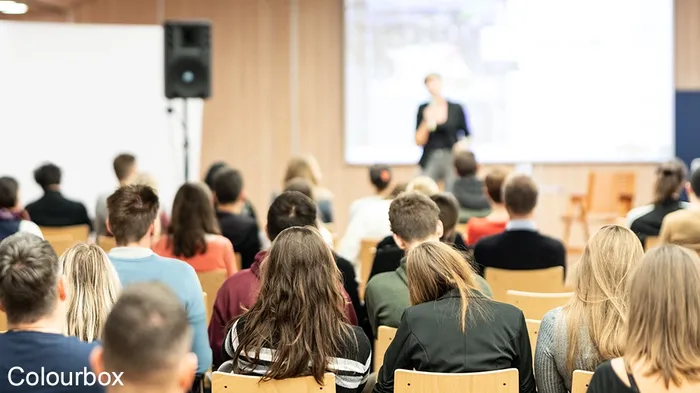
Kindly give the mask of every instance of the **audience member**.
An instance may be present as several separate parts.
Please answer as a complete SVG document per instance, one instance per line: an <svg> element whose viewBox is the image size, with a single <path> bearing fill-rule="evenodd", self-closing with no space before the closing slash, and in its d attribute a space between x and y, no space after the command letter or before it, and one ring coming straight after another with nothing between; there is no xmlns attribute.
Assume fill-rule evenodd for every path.
<svg viewBox="0 0 700 393"><path fill-rule="evenodd" d="M686 192L691 203L687 209L680 209L665 216L663 220L659 236L661 242L666 243L677 244L693 250L700 253L700 169L696 169L692 174L690 180L686 185Z"/></svg>
<svg viewBox="0 0 700 393"><path fill-rule="evenodd" d="M490 300L479 292L475 273L460 253L447 245L437 242L426 242L412 248L408 253L406 267L411 307L407 308L402 317L395 336L386 352L374 389L374 393L388 393L394 391L394 374L397 369L403 369L432 372L457 373L481 372L514 368L518 370L520 393L532 393L536 392L532 366L532 354L526 322L522 311L511 305Z"/></svg>
<svg viewBox="0 0 700 393"><path fill-rule="evenodd" d="M503 190L505 205L510 218L504 233L491 236L482 239L475 245L474 254L479 273L482 277L486 267L515 270L524 270L543 269L561 265L566 270L566 253L565 248L561 242L553 238L540 234L533 218L533 214L538 198L538 189L532 178L523 174L513 174L506 179Z"/></svg>
<svg viewBox="0 0 700 393"><path fill-rule="evenodd" d="M437 205L428 197L417 192L406 192L397 197L391 204L389 215L394 240L400 249L407 251L423 243L431 241L439 241L443 233L443 226L439 218L440 211ZM382 273L375 276L368 282L365 291L365 303L370 324L375 337L379 326L398 327L403 312L410 306L409 291L406 272L406 257L400 260L400 266L394 271ZM476 279L481 291L491 294L490 289L482 277Z"/></svg>
<svg viewBox="0 0 700 393"><path fill-rule="evenodd" d="M133 285L125 290L114 307L105 324L102 346L96 350L91 357L91 363L96 371L117 374L122 373L121 380L122 385L108 390L109 392L172 393L188 392L192 386L197 364L196 355L190 352L192 344L192 330L188 323L186 311L176 295L166 286L156 283L144 283Z"/></svg>
<svg viewBox="0 0 700 393"><path fill-rule="evenodd" d="M474 153L467 150L455 152L453 160L454 169L457 174L457 178L454 182L450 191L454 194L459 203L460 209L460 223L466 223L473 217L484 217L490 213L490 206L489 202L484 194L484 183L477 176L477 172L479 168Z"/></svg>
<svg viewBox="0 0 700 393"><path fill-rule="evenodd" d="M311 184L307 180L303 178L294 178L287 182L284 191L296 191L301 193L314 200L313 191ZM320 233L324 240L329 246L329 247L334 248L334 238L332 233L328 230L319 218L317 221L317 227Z"/></svg>
<svg viewBox="0 0 700 393"><path fill-rule="evenodd" d="M256 254L262 249L259 234L259 228L256 220L250 216L242 213L245 202L245 197L243 189L243 180L240 172L234 169L224 168L216 173L213 190L216 202L216 214L222 235L230 241L235 251L241 255L241 265L243 269L249 269L254 262Z"/></svg>
<svg viewBox="0 0 700 393"><path fill-rule="evenodd" d="M696 392L700 391L700 316L700 260L695 253L676 245L665 245L648 252L631 280L624 355L602 364L597 368L588 388L588 393L633 393Z"/></svg>
<svg viewBox="0 0 700 393"><path fill-rule="evenodd" d="M89 218L85 206L81 203L67 199L60 193L61 171L59 167L51 163L40 166L34 173L34 177L37 184L44 190L44 195L39 199L27 205L26 209L30 216L33 222L40 226L53 227L57 227L79 225L87 225L92 229L92 222Z"/></svg>
<svg viewBox="0 0 700 393"><path fill-rule="evenodd" d="M581 259L575 267L574 280L574 295L565 306L551 310L543 318L538 335L535 358L535 371L539 393L568 393L571 389L573 370L593 371L600 362L620 356L624 353L626 320L629 301L629 280L644 255L641 244L633 232L621 226L611 225L601 228L586 244Z"/></svg>
<svg viewBox="0 0 700 393"><path fill-rule="evenodd" d="M113 166L114 172L118 180L118 186L120 187L131 183L137 174L137 165L135 155L123 153L118 155L113 162ZM100 195L97 200L95 211L95 219L94 226L97 236L109 234L106 227L106 221L108 217L107 204L107 199L112 192Z"/></svg>
<svg viewBox="0 0 700 393"><path fill-rule="evenodd" d="M124 287L134 283L155 281L164 283L175 291L187 310L188 320L194 331L193 351L198 355L198 373L203 374L211 365L212 354L207 342L206 323L206 311L201 286L193 268L183 261L159 256L151 250L151 239L159 209L159 200L154 190L147 186L139 185L128 185L120 188L108 198L107 204L109 213L107 224L109 229L114 235L117 246L109 252L109 257L115 268Z"/></svg>
<svg viewBox="0 0 700 393"><path fill-rule="evenodd" d="M207 171L207 172L203 181L212 191L215 189L214 181L218 173L227 169L229 169L228 165L224 162L219 161L212 164ZM241 213L249 216L257 222L257 214L252 204L246 199ZM216 206L216 199L215 201L214 201Z"/></svg>
<svg viewBox="0 0 700 393"><path fill-rule="evenodd" d="M253 306L260 290L262 274L261 270L268 252L262 251L256 255L255 261L249 269L242 270L226 280L217 294L209 329L209 336L210 344L214 354L214 366L222 364L220 356L225 332L224 328L232 320L241 315ZM298 226L315 226L317 221L317 211L315 202L301 193L292 191L280 194L273 202L268 210L266 231L270 240L274 242L277 236L285 229ZM358 315L363 316L364 312L358 296L357 283L353 270L348 261L334 255L337 266L343 274L344 294L347 300L345 307L345 317L351 324L358 324Z"/></svg>
<svg viewBox="0 0 700 393"><path fill-rule="evenodd" d="M389 166L381 164L374 164L369 169L369 179L374 189L374 193L372 195L363 197L352 202L349 212L349 220L352 220L355 214L367 204L371 204L388 199L392 191L392 182L393 182L391 169Z"/></svg>
<svg viewBox="0 0 700 393"><path fill-rule="evenodd" d="M680 194L686 182L687 170L685 163L678 159L662 163L657 169L654 190L654 203L633 209L629 212L626 218L627 225L639 238L645 245L647 236L658 236L660 232L662 222L665 216L668 214L687 207L688 203L680 201Z"/></svg>
<svg viewBox="0 0 700 393"><path fill-rule="evenodd" d="M333 223L332 204L333 194L326 188L321 186L322 174L317 160L311 155L293 157L288 163L283 182L283 186L292 179L300 177L304 178L312 184L314 197L319 209L322 222L329 223Z"/></svg>
<svg viewBox="0 0 700 393"><path fill-rule="evenodd" d="M415 191L427 196L431 196L441 191L440 190L438 185L432 178L425 176L419 176L409 182L407 186L406 191Z"/></svg>
<svg viewBox="0 0 700 393"><path fill-rule="evenodd" d="M344 308L345 299L340 289L340 274L330 250L316 230L309 227L294 227L283 230L275 239L261 271L262 277L259 296L248 312L233 322L225 341L225 360L233 359L219 370L231 369L235 373L261 376L263 380L292 378L310 375L319 383L323 383L324 375L328 370L336 375L336 392L361 392L367 380L371 359L371 343L360 328L347 324Z"/></svg>
<svg viewBox="0 0 700 393"><path fill-rule="evenodd" d="M167 230L167 235L160 238L153 247L153 251L160 256L179 259L188 263L198 272L203 272L224 269L229 277L237 271L234 249L230 241L225 237L221 236L210 193L205 184L186 183L182 185L176 194L173 205L172 220Z"/></svg>
<svg viewBox="0 0 700 393"><path fill-rule="evenodd" d="M13 234L19 232L27 232L43 238L40 228L34 223L29 220L30 218L26 210L20 208L19 197L19 187L18 183L14 178L8 177L0 177L0 241Z"/></svg>
<svg viewBox="0 0 700 393"><path fill-rule="evenodd" d="M121 283L114 267L105 252L96 245L90 245L83 243L79 243L69 249L59 258L68 286L68 302L66 328L65 333L86 342L91 342L97 340L101 337L104 324L109 313L116 301L121 290Z"/></svg>
<svg viewBox="0 0 700 393"><path fill-rule="evenodd" d="M502 198L502 191L503 185L508 173L500 169L494 169L487 174L485 180L485 191L491 207L491 211L489 215L485 217L473 217L469 219L467 227L467 241L469 245L474 245L482 238L488 236L501 233L504 231L509 220L509 216Z"/></svg>
<svg viewBox="0 0 700 393"><path fill-rule="evenodd" d="M105 391L99 383L88 384L87 378L79 378L85 373L91 372L89 361L91 351L95 348L94 344L82 342L75 337L67 337L63 335L66 316L68 289L56 254L48 242L28 233L17 233L0 242L0 307L7 315L8 331L0 336L0 391L4 393L19 392L72 393ZM69 383L58 383L54 386L45 385L37 388L38 378L44 370L72 376Z"/></svg>

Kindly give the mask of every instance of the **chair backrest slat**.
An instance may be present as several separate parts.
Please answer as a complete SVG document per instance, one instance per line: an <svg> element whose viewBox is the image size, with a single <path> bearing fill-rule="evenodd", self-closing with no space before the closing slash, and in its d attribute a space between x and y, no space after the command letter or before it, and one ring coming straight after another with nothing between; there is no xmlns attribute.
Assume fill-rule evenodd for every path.
<svg viewBox="0 0 700 393"><path fill-rule="evenodd" d="M377 339L375 346L374 357L374 371L377 372L382 365L386 351L393 340L396 334L397 329L391 327L385 326L381 326L378 328Z"/></svg>
<svg viewBox="0 0 700 393"><path fill-rule="evenodd" d="M293 378L282 380L274 380L261 382L260 377L252 376L246 376L220 372L214 372L212 375L212 393L237 393L241 392L250 393L335 393L335 376L330 373L325 374L324 382L323 386L318 385L313 377L307 377Z"/></svg>
<svg viewBox="0 0 700 393"><path fill-rule="evenodd" d="M484 274L485 278L492 290L494 300L505 302L507 301L506 292L509 290L543 293L562 293L567 292L564 285L564 270L562 266L556 266L551 268L531 270L511 270L492 268L487 267Z"/></svg>
<svg viewBox="0 0 700 393"><path fill-rule="evenodd" d="M541 293L517 291L509 289L506 293L506 302L515 306L522 310L526 319L542 320L545 314L552 309L562 306L573 296L573 292L557 293Z"/></svg>
<svg viewBox="0 0 700 393"><path fill-rule="evenodd" d="M456 373L452 374L442 373L433 373L404 370L395 370L394 393L433 393L437 392L444 393L516 393L520 392L518 372L516 368L502 370L472 373Z"/></svg>
<svg viewBox="0 0 700 393"><path fill-rule="evenodd" d="M586 371L580 370L575 370L573 374L572 383L572 388L571 393L586 393L591 379L593 375L593 372Z"/></svg>

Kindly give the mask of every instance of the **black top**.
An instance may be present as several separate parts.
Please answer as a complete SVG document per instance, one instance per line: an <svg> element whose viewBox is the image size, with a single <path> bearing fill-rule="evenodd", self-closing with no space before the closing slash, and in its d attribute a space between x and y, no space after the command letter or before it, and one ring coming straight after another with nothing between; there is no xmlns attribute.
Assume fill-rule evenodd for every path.
<svg viewBox="0 0 700 393"><path fill-rule="evenodd" d="M429 133L428 141L424 146L423 153L418 165L424 168L431 153L440 149L451 149L458 139L458 132L463 131L465 136L471 135L467 125L465 112L461 105L454 103L448 101L448 108L447 119L445 123L437 125L435 130ZM423 121L423 111L430 103L425 103L419 106L417 117L417 121L416 130Z"/></svg>
<svg viewBox="0 0 700 393"><path fill-rule="evenodd" d="M628 373L628 378L632 386L627 386L618 376L612 367L610 361L606 361L598 366L589 384L587 393L640 393L637 387L633 376Z"/></svg>
<svg viewBox="0 0 700 393"><path fill-rule="evenodd" d="M359 327L348 325L349 334L346 339L344 347L340 353L335 354L335 364L329 365L329 369L336 377L336 393L358 393L362 391L367 381L371 357L371 343ZM267 372L271 363L270 358L274 358L276 343L269 344L260 351L259 363L256 368L252 369L252 357L241 356L238 360L238 365L244 374L262 376ZM222 356L225 361L232 360L237 352L240 340L239 336L245 333L244 327L247 317L244 315L236 321L228 332L222 348ZM256 356L249 352L248 356Z"/></svg>
<svg viewBox="0 0 700 393"><path fill-rule="evenodd" d="M677 199L672 198L663 201L659 204L643 206L635 209L630 212L630 229L637 234L644 245L648 236L659 236L661 225L663 220L667 214L674 212L683 208L682 202Z"/></svg>
<svg viewBox="0 0 700 393"><path fill-rule="evenodd" d="M227 212L217 211L217 217L222 235L230 240L236 253L240 253L242 261L242 269L248 269L254 261L256 255L262 248L260 241L257 221L247 214L234 214Z"/></svg>
<svg viewBox="0 0 700 393"><path fill-rule="evenodd" d="M484 191L484 183L475 176L464 176L454 181L451 191L459 202L460 208L472 210L480 210L489 209L490 205Z"/></svg>
<svg viewBox="0 0 700 393"><path fill-rule="evenodd" d="M395 271L399 266L404 255L404 251L400 249L394 240L392 235L389 235L378 243L369 278L367 282L376 275L381 273ZM455 240L451 245L459 251L467 251L468 249L461 234L456 233Z"/></svg>
<svg viewBox="0 0 700 393"><path fill-rule="evenodd" d="M474 256L479 275L483 276L486 267L514 270L526 270L543 269L561 265L566 271L566 249L560 241L531 230L507 230L503 233L480 239L474 247Z"/></svg>
<svg viewBox="0 0 700 393"><path fill-rule="evenodd" d="M81 203L67 199L58 191L47 190L41 198L27 205L26 209L30 216L31 220L40 226L53 227L59 227L77 225L88 225L92 231L93 224L89 217L85 206Z"/></svg>
<svg viewBox="0 0 700 393"><path fill-rule="evenodd" d="M472 292L467 313L467 331L462 333L460 316L461 308L458 291L452 290L436 301L426 302L406 309L396 334L385 355L384 362L378 374L374 393L388 393L394 391L394 371L399 369L448 373L463 373L492 371L513 368L518 369L520 382L520 393L535 393L535 380L533 376L531 348L525 319L522 311L511 305L493 301L476 292Z"/></svg>
<svg viewBox="0 0 700 393"><path fill-rule="evenodd" d="M341 257L333 251L336 264L343 277L343 285L345 290L349 296L356 314L359 325L367 332L367 330L371 331L367 317L365 306L360 300L358 290L358 284L354 267L349 261Z"/></svg>

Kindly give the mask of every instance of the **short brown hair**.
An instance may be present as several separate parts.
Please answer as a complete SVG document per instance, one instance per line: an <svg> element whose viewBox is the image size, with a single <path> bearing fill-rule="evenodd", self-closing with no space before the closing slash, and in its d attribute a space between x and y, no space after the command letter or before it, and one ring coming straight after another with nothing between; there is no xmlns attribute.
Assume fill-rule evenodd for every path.
<svg viewBox="0 0 700 393"><path fill-rule="evenodd" d="M109 372L123 372L124 381L140 383L156 383L164 378L169 378L168 374L191 348L193 334L187 318L186 309L174 292L162 283L153 282L134 284L126 288L114 306L105 322L102 343L105 369Z"/></svg>
<svg viewBox="0 0 700 393"><path fill-rule="evenodd" d="M523 174L514 174L507 178L503 187L503 198L507 209L509 213L518 214L522 215L531 213L534 209L537 203L538 195L538 187L530 176Z"/></svg>
<svg viewBox="0 0 700 393"><path fill-rule="evenodd" d="M485 185L487 193L491 200L495 203L503 203L503 184L508 174L505 170L498 168L492 170L486 175L485 180Z"/></svg>
<svg viewBox="0 0 700 393"><path fill-rule="evenodd" d="M302 177L296 177L286 182L284 192L289 191L296 191L301 193L312 199L314 199L313 191L313 187L311 183L306 179Z"/></svg>
<svg viewBox="0 0 700 393"><path fill-rule="evenodd" d="M121 181L125 180L129 175L133 169L135 164L136 160L135 156L130 154L120 154L114 159L113 164L114 171L117 178Z"/></svg>
<svg viewBox="0 0 700 393"><path fill-rule="evenodd" d="M34 235L20 232L10 236L0 242L0 301L7 315L8 322L13 324L22 323L33 323L52 312L57 302L57 285L61 270L57 255L48 242Z"/></svg>
<svg viewBox="0 0 700 393"><path fill-rule="evenodd" d="M454 233L453 233L458 221L459 215L459 203L454 195L450 193L446 193L433 194L430 198L435 202L439 209L439 218L444 227L443 237L441 240L450 242L454 241L453 237Z"/></svg>
<svg viewBox="0 0 700 393"><path fill-rule="evenodd" d="M436 233L436 227L439 220L440 211L437 205L427 196L417 192L413 192L409 191L401 194L391 202L389 210L389 219L392 233L405 241L409 242L425 239Z"/></svg>
<svg viewBox="0 0 700 393"><path fill-rule="evenodd" d="M474 153L466 150L462 150L454 154L453 163L454 167L460 177L474 176L477 172L478 166Z"/></svg>
<svg viewBox="0 0 700 393"><path fill-rule="evenodd" d="M654 203L659 204L666 200L674 197L674 195L680 192L685 183L688 169L684 162L677 158L661 164L657 169L654 193Z"/></svg>
<svg viewBox="0 0 700 393"><path fill-rule="evenodd" d="M113 234L118 245L124 245L130 242L138 241L146 235L151 224L153 224L158 215L159 207L159 200L157 194L151 187L143 185L129 185L118 188L107 200L108 216L109 228Z"/></svg>
<svg viewBox="0 0 700 393"><path fill-rule="evenodd" d="M696 382L700 381L700 371L697 360L700 353L700 304L700 260L696 253L677 245L663 245L647 252L639 266L631 278L629 297L629 307L627 329L627 343L624 356L629 361L645 364L646 375L660 378L668 389L671 383L679 387L685 381Z"/></svg>

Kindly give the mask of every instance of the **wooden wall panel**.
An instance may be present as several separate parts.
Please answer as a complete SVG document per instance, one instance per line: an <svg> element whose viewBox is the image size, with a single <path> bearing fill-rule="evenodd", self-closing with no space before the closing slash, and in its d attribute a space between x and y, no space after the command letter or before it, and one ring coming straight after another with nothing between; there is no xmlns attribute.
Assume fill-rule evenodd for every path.
<svg viewBox="0 0 700 393"><path fill-rule="evenodd" d="M96 0L81 4L73 10L72 17L73 21L81 23L110 23L133 24L154 24L159 23L158 10L159 3L158 0Z"/></svg>
<svg viewBox="0 0 700 393"><path fill-rule="evenodd" d="M694 0L675 0L675 78L677 90L696 90L700 89L700 1Z"/></svg>

